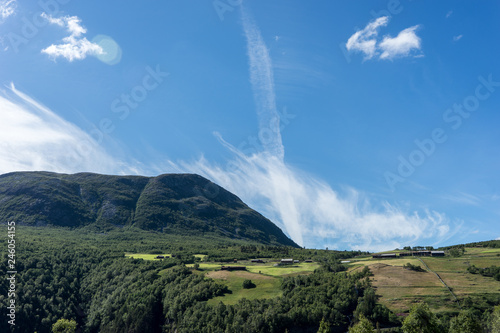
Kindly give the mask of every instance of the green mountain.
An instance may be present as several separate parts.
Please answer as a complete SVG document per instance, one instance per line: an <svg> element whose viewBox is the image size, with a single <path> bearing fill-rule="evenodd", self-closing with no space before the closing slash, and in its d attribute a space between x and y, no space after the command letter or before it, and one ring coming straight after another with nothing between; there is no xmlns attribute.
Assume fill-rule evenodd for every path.
<svg viewBox="0 0 500 333"><path fill-rule="evenodd" d="M238 197L197 174L167 174L154 177L130 176L113 176L88 173L81 173L69 175L46 172L15 172L0 176L0 221L16 221L17 225L81 227L87 226L108 227L123 227L130 226L173 234L192 235L216 234L233 239L246 239L268 244L297 246L277 226L241 201Z"/></svg>

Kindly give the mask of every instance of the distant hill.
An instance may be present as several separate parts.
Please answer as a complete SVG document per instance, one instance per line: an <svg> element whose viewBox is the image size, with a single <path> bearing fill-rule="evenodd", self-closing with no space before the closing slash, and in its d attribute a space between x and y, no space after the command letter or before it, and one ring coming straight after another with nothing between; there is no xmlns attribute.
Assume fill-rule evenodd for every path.
<svg viewBox="0 0 500 333"><path fill-rule="evenodd" d="M15 221L19 224L38 226L52 225L69 227L98 226L112 226L116 227L133 226L143 229L183 235L202 235L206 233L215 233L223 237L247 239L267 244L297 246L277 226L241 201L238 197L221 187L198 175L192 174L167 174L154 177L132 176L113 176L88 173L81 173L69 175L46 172L16 172L0 175L0 221Z"/></svg>
<svg viewBox="0 0 500 333"><path fill-rule="evenodd" d="M465 247L481 247L496 248L500 248L500 240L496 239L498 240L493 240L477 242L470 243L464 244L459 244L450 246L442 247L440 248L446 250L454 248Z"/></svg>

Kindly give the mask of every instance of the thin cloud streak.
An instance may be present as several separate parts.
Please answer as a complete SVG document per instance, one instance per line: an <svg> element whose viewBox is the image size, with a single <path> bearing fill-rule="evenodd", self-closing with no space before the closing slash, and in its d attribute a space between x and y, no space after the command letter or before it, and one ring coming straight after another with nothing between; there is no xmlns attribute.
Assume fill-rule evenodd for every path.
<svg viewBox="0 0 500 333"><path fill-rule="evenodd" d="M242 17L243 27L247 42L247 51L249 59L250 71L250 82L251 82L259 120L259 138L266 151L272 155L282 159L284 158L284 150L280 130L280 120L276 105L272 64L267 47L263 40L260 31L249 14L242 8Z"/></svg>
<svg viewBox="0 0 500 333"><path fill-rule="evenodd" d="M481 199L476 196L469 194L461 192L460 192L456 194L452 194L444 195L441 197L446 200L447 200L461 204L476 206L477 206L481 203Z"/></svg>
<svg viewBox="0 0 500 333"><path fill-rule="evenodd" d="M15 171L34 171L38 170L69 173L84 171L106 173L129 173L136 174L138 170L117 160L106 153L103 148L98 145L95 140L76 126L62 119L49 109L17 89L12 85L1 92L0 97L0 174Z"/></svg>

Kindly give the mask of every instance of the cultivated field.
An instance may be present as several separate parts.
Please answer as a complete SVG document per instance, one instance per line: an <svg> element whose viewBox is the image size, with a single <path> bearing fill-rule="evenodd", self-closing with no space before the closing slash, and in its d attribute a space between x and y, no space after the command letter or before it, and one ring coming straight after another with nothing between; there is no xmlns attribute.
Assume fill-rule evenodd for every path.
<svg viewBox="0 0 500 333"><path fill-rule="evenodd" d="M418 258L410 257L391 259L374 259L368 258L350 259L349 271L354 271L368 266L374 275L372 281L380 298L379 301L397 313L407 311L414 302L425 300L436 312L458 310L457 302L452 294L438 278L437 273L461 303L468 296L472 299L486 297L500 299L500 282L492 278L468 273L467 268L471 265L483 268L495 265L500 266L500 249L467 248L465 254L459 257L422 257L421 260L428 266L431 271L417 272L402 268L406 262L426 268Z"/></svg>

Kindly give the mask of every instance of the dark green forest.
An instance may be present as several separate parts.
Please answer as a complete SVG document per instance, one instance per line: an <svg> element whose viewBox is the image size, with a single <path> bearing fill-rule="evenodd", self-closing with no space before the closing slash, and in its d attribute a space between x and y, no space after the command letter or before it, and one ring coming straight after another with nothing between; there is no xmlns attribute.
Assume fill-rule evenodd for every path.
<svg viewBox="0 0 500 333"><path fill-rule="evenodd" d="M177 236L161 237L162 235L139 230L116 230L101 234L80 230L76 232L65 228L37 228L19 226L16 234L17 304L16 325L13 332L51 332L52 326L59 319L75 320L81 332L285 332L315 332L323 317L341 331L347 329L355 314L361 313L384 324L396 323L394 315L375 303L374 295L367 277L370 271L350 275L343 273L344 266L340 265L338 259L361 254L357 252L340 252L311 250L246 243L209 242ZM322 263L322 267L310 275L285 278L282 283L283 297L267 300L243 301L233 306L222 305L210 306L203 301L228 292L227 287L192 271L183 265L195 262L192 251L206 253L209 258L250 258L258 253L260 257L291 255L295 257L310 257ZM160 261L124 258L124 252L132 250L152 252L177 252L176 257ZM8 287L6 279L0 282L0 302L5 303ZM3 271L8 271L6 253L0 266ZM1 322L3 332L10 328L5 320ZM0 246L7 246L4 240Z"/></svg>

